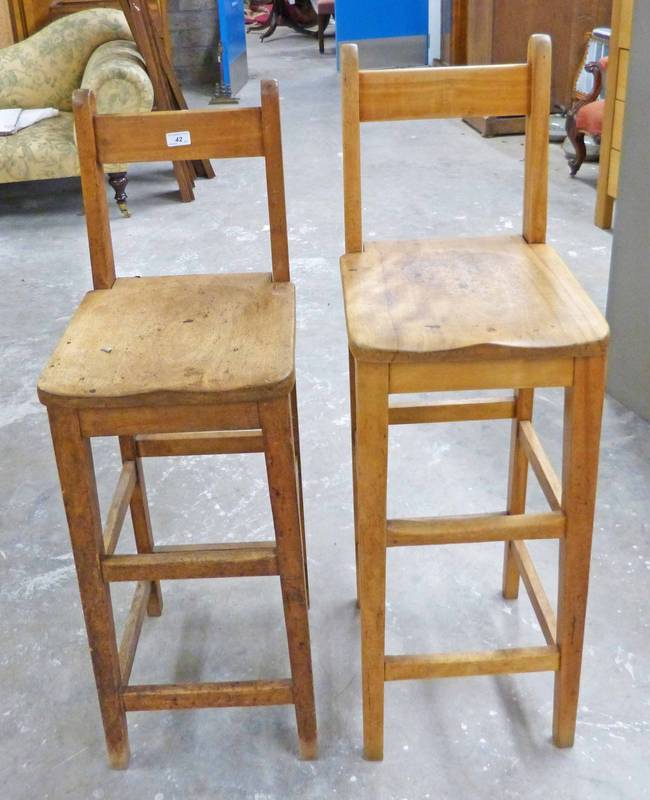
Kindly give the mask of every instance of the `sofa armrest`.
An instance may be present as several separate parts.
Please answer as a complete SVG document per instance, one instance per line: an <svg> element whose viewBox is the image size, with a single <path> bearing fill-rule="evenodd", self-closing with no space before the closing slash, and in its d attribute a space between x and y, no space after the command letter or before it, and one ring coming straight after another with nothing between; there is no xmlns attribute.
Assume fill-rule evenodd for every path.
<svg viewBox="0 0 650 800"><path fill-rule="evenodd" d="M133 42L122 40L115 40L104 44L97 48L89 59L82 79L81 88L90 89L95 93L98 113L135 113L151 111L154 100L153 87L144 66L144 61Z"/></svg>

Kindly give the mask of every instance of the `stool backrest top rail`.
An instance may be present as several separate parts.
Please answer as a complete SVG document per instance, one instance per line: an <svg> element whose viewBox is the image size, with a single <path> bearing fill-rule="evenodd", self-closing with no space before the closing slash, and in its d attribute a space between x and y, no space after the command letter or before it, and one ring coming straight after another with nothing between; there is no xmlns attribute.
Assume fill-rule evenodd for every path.
<svg viewBox="0 0 650 800"><path fill-rule="evenodd" d="M523 236L530 243L544 243L546 238L548 163L548 116L550 109L551 67L551 40L546 34L535 34L529 39L527 63L519 64L380 70L360 70L357 44L344 44L341 49L344 187L346 253L362 252L363 247L361 181L360 123L369 122L488 116L526 116Z"/></svg>
<svg viewBox="0 0 650 800"><path fill-rule="evenodd" d="M286 281L290 279L278 83L273 80L263 80L261 84L261 105L254 108L163 111L134 114L97 115L93 91L79 90L74 93L73 101L84 205L86 216L94 289L107 289L114 284L116 276L104 180L104 164L114 164L178 160L189 161L213 158L263 157L265 161L270 230L273 281Z"/></svg>

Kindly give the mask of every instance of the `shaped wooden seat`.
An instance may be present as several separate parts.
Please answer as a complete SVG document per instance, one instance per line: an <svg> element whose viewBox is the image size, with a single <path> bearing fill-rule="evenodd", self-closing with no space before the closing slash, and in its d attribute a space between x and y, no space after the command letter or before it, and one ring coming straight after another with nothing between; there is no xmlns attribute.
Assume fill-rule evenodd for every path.
<svg viewBox="0 0 650 800"><path fill-rule="evenodd" d="M556 746L571 746L574 740L587 595L608 331L607 323L552 248L546 245L548 132L551 50L549 37L537 35L530 39L527 64L424 69L359 71L357 46L345 44L341 51L343 90L343 145L346 254L340 259L349 340L354 504L358 600L360 605L364 733L364 753L369 760L383 758L385 681L552 670L555 674L553 736ZM492 116L526 115L523 236L364 243L362 227L360 123L416 119ZM531 599L545 643L538 646L452 653L386 655L385 645L386 548L504 540L503 596L516 599L521 579ZM502 513L387 520L387 494L389 426L394 425L512 418L508 490ZM534 389L549 386L565 388L563 466L560 480L555 473L532 424ZM558 539L559 561L557 620L525 544L526 539ZM418 404L391 400L391 395L509 388L510 395ZM530 466L551 509L545 514L526 514L526 491Z"/></svg>
<svg viewBox="0 0 650 800"><path fill-rule="evenodd" d="M528 244L521 236L365 243L364 251L343 256L341 266L350 351L358 360L378 362L393 362L545 357L602 355L606 347L608 328L604 318L553 249L545 244Z"/></svg>
<svg viewBox="0 0 650 800"><path fill-rule="evenodd" d="M270 274L231 274L117 279L112 289L89 292L76 311L39 382L39 395L44 403L79 407L187 404L257 400L288 395L294 384L295 291L292 283L274 283Z"/></svg>
<svg viewBox="0 0 650 800"><path fill-rule="evenodd" d="M308 590L294 365L295 299L290 277L277 82L263 81L261 107L225 110L157 112L144 115L96 115L93 93L77 92L73 98L94 290L83 299L39 380L38 391L48 413L74 557L110 764L125 769L130 754L126 716L129 711L265 705L294 705L301 757L316 758L317 736L308 616ZM271 274L198 275L116 279L102 168L119 152L118 163L167 160L172 156L189 162L222 157L261 157L265 159L271 242ZM279 576L292 677L198 683L132 684L129 680L145 615L160 616L162 609L161 580ZM256 542L155 546L147 503L143 459L148 457L209 455L264 452L275 536ZM117 437L123 464L111 504L103 516L100 512L90 439L100 436ZM131 608L118 645L111 602L111 582L136 581ZM129 507L137 553L115 552Z"/></svg>

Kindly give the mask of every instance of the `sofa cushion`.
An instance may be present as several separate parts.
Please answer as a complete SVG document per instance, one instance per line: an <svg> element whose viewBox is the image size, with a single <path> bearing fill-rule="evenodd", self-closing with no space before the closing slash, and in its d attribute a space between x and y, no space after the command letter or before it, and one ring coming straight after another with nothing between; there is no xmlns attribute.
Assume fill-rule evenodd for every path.
<svg viewBox="0 0 650 800"><path fill-rule="evenodd" d="M42 121L11 136L0 137L0 183L23 181L74 176L80 174L73 130L73 116L71 112L61 112L59 116Z"/></svg>

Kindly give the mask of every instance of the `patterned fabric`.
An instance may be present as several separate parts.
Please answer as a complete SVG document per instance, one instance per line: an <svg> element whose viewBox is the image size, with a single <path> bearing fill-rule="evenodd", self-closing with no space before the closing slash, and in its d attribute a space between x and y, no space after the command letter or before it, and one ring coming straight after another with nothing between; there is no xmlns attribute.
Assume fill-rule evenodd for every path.
<svg viewBox="0 0 650 800"><path fill-rule="evenodd" d="M0 137L0 182L5 183L21 181L74 176L79 174L79 167L74 137L74 127L72 112L61 112L59 116L42 121L11 136Z"/></svg>
<svg viewBox="0 0 650 800"><path fill-rule="evenodd" d="M52 104L62 110L58 117L42 121L11 136L0 137L0 183L75 176L79 174L71 101L73 91L79 87L91 89L96 93L97 108L100 113L125 113L150 111L153 105L153 88L144 67L144 62L131 39L130 31L121 12L113 9L94 9L71 15L59 20L23 42L0 51L0 107L40 107ZM105 172L125 171L127 165L105 165ZM93 46L88 47L77 35L90 37ZM44 56L47 40L55 50ZM56 28L57 34L48 40L44 35ZM59 100L58 104L50 102L55 95ZM69 21L76 21L79 27L71 26ZM86 54L79 66L80 53ZM39 43L36 48L31 47L36 39ZM61 101L63 90L68 93ZM47 80L42 75L50 71ZM62 32L62 23L68 24Z"/></svg>
<svg viewBox="0 0 650 800"><path fill-rule="evenodd" d="M131 40L132 36L124 15L116 9L91 9L64 17L52 23L29 38L0 51L0 106L25 108L52 107L67 111L72 111L71 99L73 91L80 86L85 67L91 55L101 44L116 39Z"/></svg>
<svg viewBox="0 0 650 800"><path fill-rule="evenodd" d="M152 110L154 98L153 87L144 67L144 60L137 50L133 42L117 40L104 44L97 48L88 61L80 87L94 90L98 113L131 113L146 112Z"/></svg>

